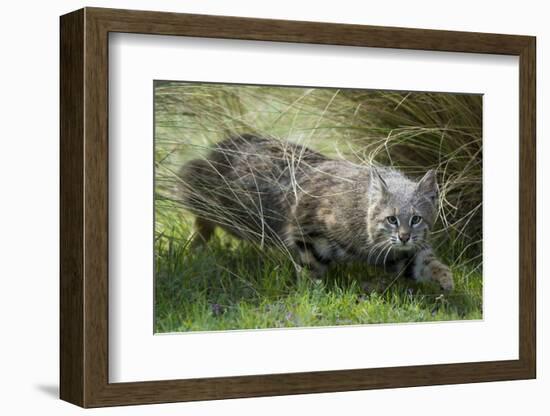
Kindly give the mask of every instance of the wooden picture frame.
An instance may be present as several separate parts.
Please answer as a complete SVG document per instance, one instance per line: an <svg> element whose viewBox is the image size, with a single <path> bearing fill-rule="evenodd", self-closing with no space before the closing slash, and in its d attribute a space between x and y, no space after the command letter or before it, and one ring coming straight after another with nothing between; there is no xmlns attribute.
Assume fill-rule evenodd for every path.
<svg viewBox="0 0 550 416"><path fill-rule="evenodd" d="M83 407L92 407L343 391L536 378L535 276L536 230L535 105L535 37L524 36L428 30L215 16L92 8L86 8L62 16L60 21L61 39L60 62L61 66L60 119L61 146L60 311L60 395L62 399ZM519 57L520 175L519 359L515 360L348 370L124 383L109 383L108 374L108 89L108 36L110 32L286 42L511 55Z"/></svg>

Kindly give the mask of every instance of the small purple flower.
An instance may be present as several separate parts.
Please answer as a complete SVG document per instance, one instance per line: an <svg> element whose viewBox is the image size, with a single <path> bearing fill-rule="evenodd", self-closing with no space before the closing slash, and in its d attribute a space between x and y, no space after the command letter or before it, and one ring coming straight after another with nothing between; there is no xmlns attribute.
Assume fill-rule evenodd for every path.
<svg viewBox="0 0 550 416"><path fill-rule="evenodd" d="M216 303L211 305L212 314L215 316L218 316L222 314L223 312L223 307L219 304Z"/></svg>
<svg viewBox="0 0 550 416"><path fill-rule="evenodd" d="M286 320L289 321L293 319L293 316L292 312L288 312L285 316Z"/></svg>

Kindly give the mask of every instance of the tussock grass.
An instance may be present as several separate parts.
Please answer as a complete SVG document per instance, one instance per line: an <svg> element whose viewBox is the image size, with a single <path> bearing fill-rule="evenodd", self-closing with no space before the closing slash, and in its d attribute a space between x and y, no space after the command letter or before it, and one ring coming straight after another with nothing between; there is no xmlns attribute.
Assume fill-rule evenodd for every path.
<svg viewBox="0 0 550 416"><path fill-rule="evenodd" d="M163 82L155 86L155 255L155 319L157 332L260 328L470 319L481 319L482 291L481 118L482 98L476 95L300 88L288 88ZM190 250L188 243L193 232L191 215L183 211L174 190L177 180L175 174L186 161L203 156L213 144L231 135L246 133L272 136L306 145L331 157L397 167L413 177L419 177L429 168L437 168L440 187L440 215L433 234L434 245L439 256L451 265L456 281L455 292L442 298L434 286L395 278L358 264L333 269L322 284L295 279L292 264L284 252L269 250L260 252L257 247L237 241L219 230L214 240L201 250Z"/></svg>

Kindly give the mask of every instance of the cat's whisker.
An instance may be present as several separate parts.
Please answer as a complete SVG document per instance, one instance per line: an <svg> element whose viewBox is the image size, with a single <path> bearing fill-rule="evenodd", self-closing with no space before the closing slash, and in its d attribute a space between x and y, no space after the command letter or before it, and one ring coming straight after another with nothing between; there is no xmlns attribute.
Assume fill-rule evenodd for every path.
<svg viewBox="0 0 550 416"><path fill-rule="evenodd" d="M386 243L381 250L380 250L378 255L375 260L374 264L378 264L378 261L380 257L385 251L387 248L391 249L392 247L392 246L391 242L386 242Z"/></svg>
<svg viewBox="0 0 550 416"><path fill-rule="evenodd" d="M385 246L387 242L385 241L380 241L382 242L375 243L370 249L368 253L367 262L368 264L370 261L371 257L377 253L380 248L380 250L384 249Z"/></svg>
<svg viewBox="0 0 550 416"><path fill-rule="evenodd" d="M386 262L387 258L393 247L390 244L390 248L389 246L388 249L384 257L383 262L384 268L384 272L386 269Z"/></svg>

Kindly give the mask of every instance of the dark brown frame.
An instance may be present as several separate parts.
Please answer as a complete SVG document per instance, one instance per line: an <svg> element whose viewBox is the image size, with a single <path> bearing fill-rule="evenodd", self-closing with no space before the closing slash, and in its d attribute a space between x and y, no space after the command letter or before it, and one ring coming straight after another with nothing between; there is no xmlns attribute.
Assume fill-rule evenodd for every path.
<svg viewBox="0 0 550 416"><path fill-rule="evenodd" d="M536 185L535 170L535 63L536 43L534 37L522 36L352 25L107 9L85 8L63 16L60 20L61 38L60 50L61 78L60 106L61 116L61 159L60 326L60 395L63 400L85 407L137 404L358 390L368 389L525 379L536 378L535 277ZM519 56L520 74L519 130L520 179L519 360L280 374L126 383L109 383L108 376L108 61L108 36L109 32L117 32L357 46L512 55Z"/></svg>

